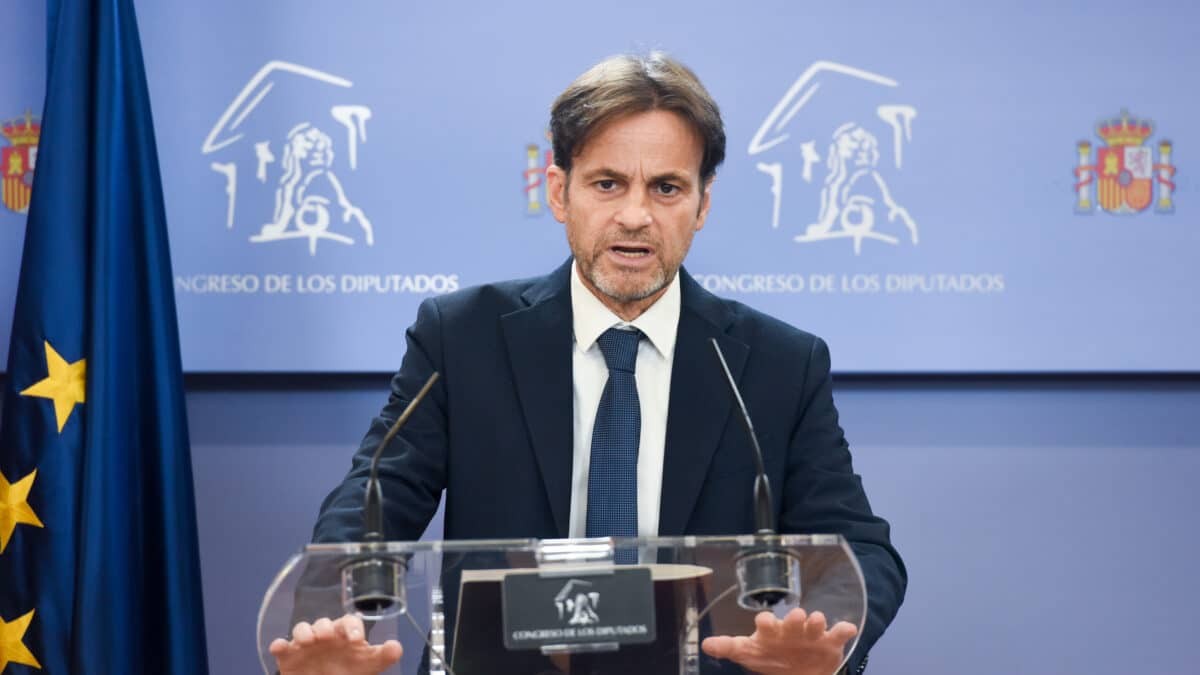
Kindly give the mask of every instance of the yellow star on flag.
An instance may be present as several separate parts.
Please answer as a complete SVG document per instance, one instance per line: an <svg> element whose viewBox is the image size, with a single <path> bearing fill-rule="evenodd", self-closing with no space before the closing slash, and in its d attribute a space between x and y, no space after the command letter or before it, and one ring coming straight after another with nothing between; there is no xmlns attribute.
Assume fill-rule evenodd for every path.
<svg viewBox="0 0 1200 675"><path fill-rule="evenodd" d="M7 624L0 616L0 672L4 671L9 663L25 665L41 670L41 666L23 642L23 638L34 616L36 610L32 610L23 616Z"/></svg>
<svg viewBox="0 0 1200 675"><path fill-rule="evenodd" d="M4 474L0 471L0 555L4 552L17 524L27 524L39 527L45 527L29 505L27 499L37 471L35 470L15 483L10 484Z"/></svg>
<svg viewBox="0 0 1200 675"><path fill-rule="evenodd" d="M44 379L22 391L20 395L46 398L53 400L59 433L61 433L75 405L84 403L85 391L86 359L82 359L70 364L60 356L46 340L45 347L48 376Z"/></svg>

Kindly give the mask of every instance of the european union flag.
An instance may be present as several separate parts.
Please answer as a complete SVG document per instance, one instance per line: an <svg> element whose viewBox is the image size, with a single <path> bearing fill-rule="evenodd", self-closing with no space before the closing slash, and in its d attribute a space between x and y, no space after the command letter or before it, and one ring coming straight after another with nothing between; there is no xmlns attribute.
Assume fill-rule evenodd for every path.
<svg viewBox="0 0 1200 675"><path fill-rule="evenodd" d="M64 674L207 673L195 512L165 215L145 76L131 0L49 1L49 71L38 162L29 211L10 348L0 446L0 672Z"/></svg>

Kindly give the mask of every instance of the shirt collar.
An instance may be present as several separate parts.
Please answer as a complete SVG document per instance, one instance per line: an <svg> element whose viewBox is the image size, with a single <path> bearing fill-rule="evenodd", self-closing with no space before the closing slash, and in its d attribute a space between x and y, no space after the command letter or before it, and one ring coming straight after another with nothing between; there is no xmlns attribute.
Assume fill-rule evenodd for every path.
<svg viewBox="0 0 1200 675"><path fill-rule="evenodd" d="M613 327L631 326L640 330L663 357L670 359L673 354L681 307L680 281L678 272L664 294L642 314L631 322L625 322L600 301L584 284L580 278L576 262L572 261L570 284L574 335L577 348L581 351L588 351L603 332Z"/></svg>

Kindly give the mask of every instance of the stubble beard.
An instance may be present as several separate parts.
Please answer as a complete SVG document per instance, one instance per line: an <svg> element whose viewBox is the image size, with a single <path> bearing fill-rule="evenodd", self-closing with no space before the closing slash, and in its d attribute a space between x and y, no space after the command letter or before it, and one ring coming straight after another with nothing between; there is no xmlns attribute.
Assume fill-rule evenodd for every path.
<svg viewBox="0 0 1200 675"><path fill-rule="evenodd" d="M591 287L617 304L626 304L643 300L652 296L666 286L670 279L664 262L658 258L660 247L654 245L658 265L644 282L637 283L637 273L625 273L618 269L605 268L604 261L610 244L606 241L597 245L586 256L580 249L579 242L572 237L568 227L568 243L574 255L581 274Z"/></svg>
<svg viewBox="0 0 1200 675"><path fill-rule="evenodd" d="M643 300L656 294L668 284L667 274L661 262L653 271L652 275L642 283L638 284L634 273L625 273L619 270L605 269L599 262L600 258L605 255L607 248L603 248L593 254L592 258L586 264L581 266L581 270L590 283L603 294L619 304L624 304Z"/></svg>

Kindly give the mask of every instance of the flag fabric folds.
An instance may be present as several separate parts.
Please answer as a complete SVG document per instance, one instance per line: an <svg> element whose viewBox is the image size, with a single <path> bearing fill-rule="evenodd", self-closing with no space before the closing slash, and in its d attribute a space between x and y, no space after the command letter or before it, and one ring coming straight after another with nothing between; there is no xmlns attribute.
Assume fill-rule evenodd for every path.
<svg viewBox="0 0 1200 675"><path fill-rule="evenodd" d="M47 90L39 155L26 231L7 370L0 444L0 672L62 675L207 673L196 523L176 317L164 208L145 75L131 0L48 0L49 55Z"/></svg>

